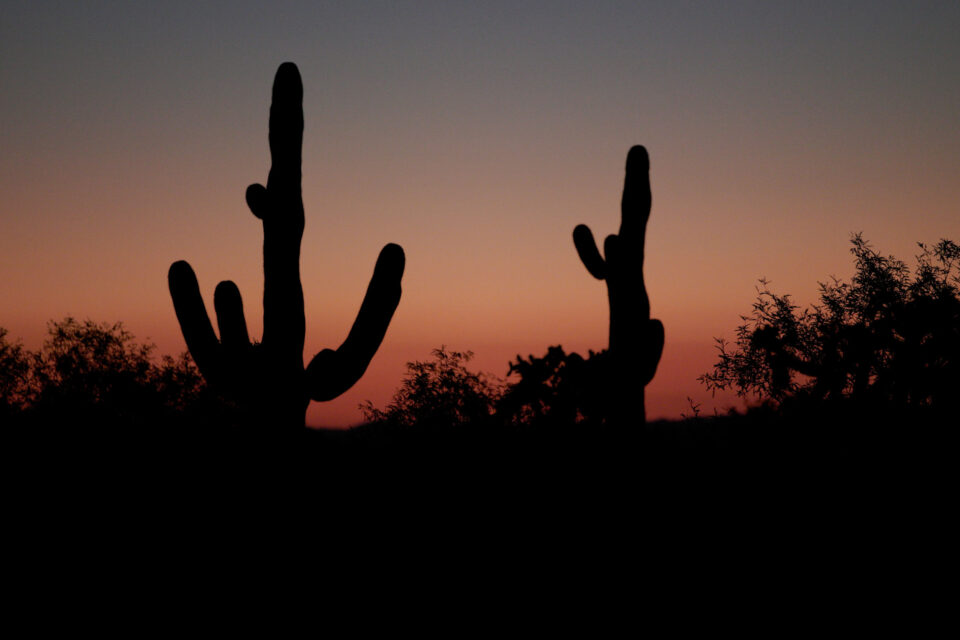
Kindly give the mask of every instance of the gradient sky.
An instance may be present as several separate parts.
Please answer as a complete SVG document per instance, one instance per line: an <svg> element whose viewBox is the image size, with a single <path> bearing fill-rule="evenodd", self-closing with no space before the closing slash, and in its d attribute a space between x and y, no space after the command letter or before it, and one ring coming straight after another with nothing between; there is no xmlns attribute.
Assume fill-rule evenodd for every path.
<svg viewBox="0 0 960 640"><path fill-rule="evenodd" d="M252 336L261 333L261 224L243 204L247 184L265 181L268 169L267 120L273 74L283 60L298 63L305 87L303 282L307 316L306 359L323 347L337 347L350 328L381 245L397 241L407 253L403 298L387 337L364 379L335 402L310 405L308 424L342 426L360 421L359 402L387 403L411 359L426 359L438 345L476 352L475 367L503 376L515 354L543 354L551 343L582 352L606 347L606 285L589 277L573 249L571 231L586 222L599 238L617 230L625 153L633 143L649 149L654 202L647 239L646 276L653 314L666 324L667 346L656 378L647 390L649 417L680 417L690 397L707 409L735 404L731 397L712 398L695 379L715 361L714 336L732 337L740 315L749 311L760 276L804 304L815 300L818 280L852 275L849 237L860 230L880 250L910 260L917 241L960 240L960 7L958 2L225 2L0 2L0 11L0 324L32 349L41 346L47 321L68 316L123 322L139 338L170 354L185 350L165 284L169 263L186 258L196 271L210 311L216 282L233 278L243 293Z"/></svg>

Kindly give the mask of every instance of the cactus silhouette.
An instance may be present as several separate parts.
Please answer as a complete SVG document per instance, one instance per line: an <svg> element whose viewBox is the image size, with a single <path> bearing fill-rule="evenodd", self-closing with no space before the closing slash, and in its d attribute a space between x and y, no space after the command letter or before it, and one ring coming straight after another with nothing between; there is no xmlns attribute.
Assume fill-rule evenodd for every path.
<svg viewBox="0 0 960 640"><path fill-rule="evenodd" d="M288 62L281 65L275 75L269 121L269 142L272 163L266 187L256 183L247 188L246 201L253 214L263 222L264 288L262 341L251 343L248 336L240 292L232 281L219 282L213 297L220 337L218 341L203 303L194 271L186 261L177 261L169 269L168 280L175 311L189 350L206 381L238 405L247 420L254 424L302 428L309 400L324 401L333 399L347 390L361 377L381 343L400 298L405 256L401 246L388 243L380 252L366 295L348 337L337 350L326 349L317 354L305 369L303 355L305 332L304 302L300 276L300 249L305 220L301 192L301 154L303 130L302 85L297 66Z"/></svg>
<svg viewBox="0 0 960 640"><path fill-rule="evenodd" d="M604 242L604 258L600 254L592 233L586 225L578 225L573 232L574 244L583 263L591 275L607 282L610 316L609 345L608 357L610 379L607 386L608 394L609 419L616 424L645 423L644 388L653 378L662 353L665 329L660 321L650 318L650 309L643 273L645 235L652 202L649 175L649 158L645 147L633 146L628 153L621 209L620 233L607 236Z"/></svg>

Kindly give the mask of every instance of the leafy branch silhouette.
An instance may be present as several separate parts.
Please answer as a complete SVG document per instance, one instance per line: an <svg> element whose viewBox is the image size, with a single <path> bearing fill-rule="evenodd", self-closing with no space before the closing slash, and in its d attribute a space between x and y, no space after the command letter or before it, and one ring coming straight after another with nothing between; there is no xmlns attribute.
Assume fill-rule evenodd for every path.
<svg viewBox="0 0 960 640"><path fill-rule="evenodd" d="M264 260L263 333L261 342L250 343L240 293L233 281L221 281L215 289L214 305L221 338L217 339L203 303L194 271L186 261L177 261L169 269L168 280L176 314L189 350L206 381L246 410L254 424L279 424L285 427L303 427L309 400L328 401L344 393L362 376L383 339L400 299L405 256L401 246L388 243L381 251L360 310L348 336L338 350L322 349L304 369L305 314L300 274L300 250L305 221L301 190L301 159L303 130L302 83L297 66L287 61L279 67L274 80L269 122L269 143L272 163L266 187L256 183L247 188L246 201L252 213L264 223Z"/></svg>
<svg viewBox="0 0 960 640"><path fill-rule="evenodd" d="M753 395L777 405L820 405L846 402L873 409L892 410L926 408L946 411L960 387L960 245L945 238L932 247L921 243L913 273L904 261L880 253L858 233L851 236L851 252L855 260L855 272L849 283L838 279L819 283L819 303L803 310L786 295L775 294L763 278L751 313L737 329L734 343L717 338L718 360L713 369L697 378L710 391L733 389L741 396Z"/></svg>

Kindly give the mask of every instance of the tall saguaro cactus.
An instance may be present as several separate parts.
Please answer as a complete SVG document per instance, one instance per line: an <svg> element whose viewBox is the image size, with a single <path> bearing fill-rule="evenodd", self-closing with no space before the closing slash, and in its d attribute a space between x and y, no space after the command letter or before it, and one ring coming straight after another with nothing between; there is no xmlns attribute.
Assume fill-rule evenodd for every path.
<svg viewBox="0 0 960 640"><path fill-rule="evenodd" d="M650 308L643 273L645 235L652 202L649 174L649 158L645 147L635 146L629 150L626 163L626 173L621 206L621 223L619 233L607 236L604 242L604 257L600 255L592 233L586 225L578 225L573 232L574 244L583 263L591 275L607 282L610 313L609 354L611 380L608 386L610 417L616 424L645 423L644 388L653 378L662 353L665 329L660 321L650 318Z"/></svg>
<svg viewBox="0 0 960 640"><path fill-rule="evenodd" d="M175 311L189 350L206 380L239 405L251 422L262 426L303 427L309 400L328 401L348 390L363 374L380 345L400 299L405 257L401 246L388 243L380 253L362 305L348 337L337 350L324 349L304 368L305 315L300 273L300 249L305 220L301 192L301 154L303 130L302 85L297 67L290 62L282 64L275 75L269 121L269 141L272 163L266 187L256 183L247 189L246 201L253 214L264 223L264 309L262 342L250 343L240 293L233 281L221 281L215 290L214 305L221 337L218 341L204 306L195 274L187 261L173 263L167 276Z"/></svg>

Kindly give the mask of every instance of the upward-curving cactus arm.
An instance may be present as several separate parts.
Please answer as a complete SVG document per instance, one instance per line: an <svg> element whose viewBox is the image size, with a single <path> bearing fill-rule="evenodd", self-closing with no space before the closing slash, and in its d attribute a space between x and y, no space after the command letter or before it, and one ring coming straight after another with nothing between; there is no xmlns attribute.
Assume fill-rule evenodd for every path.
<svg viewBox="0 0 960 640"><path fill-rule="evenodd" d="M389 323L401 297L400 277L404 269L405 258L402 248L395 244L388 244L382 250L376 264L375 269L357 317L346 339L337 350L324 349L313 358L306 370L309 393L314 401L326 401L337 397L347 390L362 376L385 336Z"/></svg>
<svg viewBox="0 0 960 640"><path fill-rule="evenodd" d="M305 371L303 363L305 328L304 305L299 269L300 250L304 224L304 212L301 194L301 157L303 126L302 85L298 70L293 63L282 64L275 77L269 123L269 139L272 163L266 187L255 183L246 190L246 202L255 216L264 222L264 329L261 343L250 343L240 293L233 281L220 282L213 298L221 340L217 340L202 300L194 271L183 260L173 264L167 276L176 314L188 347L206 380L240 405L251 422L261 425L269 423L302 427L309 400L331 400L346 391L361 377L381 343L400 298L405 258L401 247L389 243L380 252L373 275L353 328L340 349L320 351Z"/></svg>
<svg viewBox="0 0 960 640"><path fill-rule="evenodd" d="M619 234L607 236L604 242L604 257L600 254L592 233L586 225L578 225L573 232L574 243L581 260L591 275L607 282L610 317L609 350L611 381L611 419L620 423L645 420L643 388L653 378L662 353L664 338L663 323L650 317L650 307L643 274L645 236L652 203L649 175L649 159L645 147L635 146L628 152L621 210L621 222Z"/></svg>

